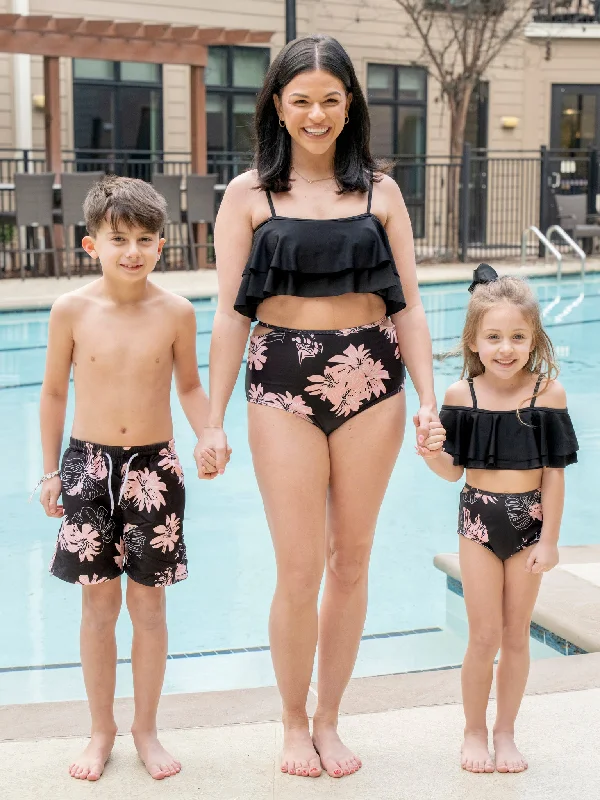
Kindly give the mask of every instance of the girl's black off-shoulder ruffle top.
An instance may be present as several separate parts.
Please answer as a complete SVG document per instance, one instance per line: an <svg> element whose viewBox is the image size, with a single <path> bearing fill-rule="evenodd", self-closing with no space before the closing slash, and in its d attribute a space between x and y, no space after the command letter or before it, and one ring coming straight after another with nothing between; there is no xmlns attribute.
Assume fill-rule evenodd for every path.
<svg viewBox="0 0 600 800"><path fill-rule="evenodd" d="M312 298L336 296L348 293L374 293L384 300L388 316L402 310L406 304L387 234L380 220L371 211L372 184L368 194L367 212L355 216L333 219L312 219L281 217L276 215L270 192L265 192L273 215L255 229L251 253L243 273L241 283L234 307L240 314L255 319L257 306L268 297L283 295Z"/></svg>
<svg viewBox="0 0 600 800"><path fill-rule="evenodd" d="M478 408L471 379L469 382L474 403L472 407L443 405L440 412L440 420L446 431L444 450L452 456L454 465L472 469L529 470L543 467L562 468L577 462L578 442L568 410L535 406L535 397L530 406L520 410L518 417L516 410L506 411L491 411Z"/></svg>

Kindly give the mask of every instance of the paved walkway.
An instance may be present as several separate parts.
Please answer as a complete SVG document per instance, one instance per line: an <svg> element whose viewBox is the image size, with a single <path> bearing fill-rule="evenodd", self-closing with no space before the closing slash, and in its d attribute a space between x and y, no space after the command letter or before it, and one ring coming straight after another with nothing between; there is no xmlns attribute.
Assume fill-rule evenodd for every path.
<svg viewBox="0 0 600 800"><path fill-rule="evenodd" d="M69 278L29 278L25 280L13 279L0 280L0 310L13 310L49 308L58 296L95 280L97 276ZM216 270L210 270L167 272L155 272L152 277L155 282L168 289L191 299L216 297L218 291ZM470 281L476 264L446 264L416 267L420 284L432 284ZM495 266L501 274L516 274L520 276L551 276L556 274L556 267L552 264L544 265L543 262L522 267L518 263L502 262ZM580 270L579 263L568 260L563 266L563 274L577 274ZM587 272L600 272L600 258L588 259Z"/></svg>
<svg viewBox="0 0 600 800"><path fill-rule="evenodd" d="M528 771L522 774L471 775L461 770L457 763L463 717L460 705L431 706L343 716L340 729L364 759L364 768L354 776L336 780L324 775L318 779L288 777L279 772L278 756L281 746L280 724L271 722L164 731L163 742L185 765L179 776L160 782L151 781L138 760L129 734L119 737L105 773L99 784L82 783L69 778L65 767L85 743L78 737L0 743L0 796L9 800L65 800L92 796L97 800L165 798L219 800L307 800L311 798L339 798L343 800L426 800L451 797L460 800L556 800L568 797L597 798L600 794L598 731L600 727L600 688L525 697L523 704L517 741L531 763Z"/></svg>

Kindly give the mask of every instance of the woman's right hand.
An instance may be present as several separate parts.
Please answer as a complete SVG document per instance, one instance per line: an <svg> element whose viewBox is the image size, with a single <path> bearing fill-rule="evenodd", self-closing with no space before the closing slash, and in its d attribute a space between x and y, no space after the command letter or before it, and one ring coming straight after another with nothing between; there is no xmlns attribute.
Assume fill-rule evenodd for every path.
<svg viewBox="0 0 600 800"><path fill-rule="evenodd" d="M231 452L231 448L228 447L227 438L223 428L211 427L206 427L203 430L194 451L194 457L196 461L198 472L198 477L201 479L209 478L224 474L225 468L230 459Z"/></svg>
<svg viewBox="0 0 600 800"><path fill-rule="evenodd" d="M62 505L58 505L58 500L62 491L62 484L60 476L56 475L42 483L40 498L40 502L44 509L47 516L55 518L61 518L64 514L64 509Z"/></svg>

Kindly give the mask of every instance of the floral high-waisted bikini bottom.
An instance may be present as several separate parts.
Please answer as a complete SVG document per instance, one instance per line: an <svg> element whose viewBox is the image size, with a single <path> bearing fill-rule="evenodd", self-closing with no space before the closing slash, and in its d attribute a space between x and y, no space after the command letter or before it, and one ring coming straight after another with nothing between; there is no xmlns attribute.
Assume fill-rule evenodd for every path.
<svg viewBox="0 0 600 800"><path fill-rule="evenodd" d="M315 424L328 436L347 420L375 404L402 391L405 371L397 343L396 328L387 317L377 322L349 329L333 330L299 330L277 327L260 322L269 332L250 337L246 377L246 395L249 402L285 410Z"/></svg>
<svg viewBox="0 0 600 800"><path fill-rule="evenodd" d="M540 538L543 520L540 489L524 493L493 493L474 488L465 484L460 496L458 527L458 533L466 538L474 540L492 552L503 561L525 548L536 544Z"/></svg>

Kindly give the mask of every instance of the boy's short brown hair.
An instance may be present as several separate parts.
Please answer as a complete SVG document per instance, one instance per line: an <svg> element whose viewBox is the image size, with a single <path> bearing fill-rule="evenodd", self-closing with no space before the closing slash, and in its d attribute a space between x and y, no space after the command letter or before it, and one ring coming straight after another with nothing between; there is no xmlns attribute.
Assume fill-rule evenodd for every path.
<svg viewBox="0 0 600 800"><path fill-rule="evenodd" d="M83 205L85 225L90 236L95 236L104 221L108 221L113 230L117 230L120 223L129 228L138 227L152 233L161 233L167 221L167 206L164 197L150 184L142 180L108 175L94 184L89 191Z"/></svg>

